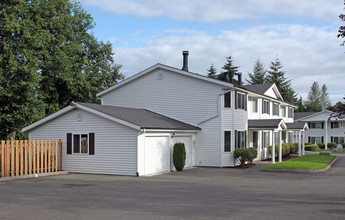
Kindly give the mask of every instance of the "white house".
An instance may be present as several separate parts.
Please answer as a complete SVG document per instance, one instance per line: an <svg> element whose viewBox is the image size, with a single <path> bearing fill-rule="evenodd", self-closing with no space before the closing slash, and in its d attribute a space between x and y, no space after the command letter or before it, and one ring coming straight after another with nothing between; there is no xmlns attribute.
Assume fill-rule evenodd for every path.
<svg viewBox="0 0 345 220"><path fill-rule="evenodd" d="M324 110L320 112L307 112L295 113L295 121L305 122L309 124L309 129L306 133L304 141L315 144L320 143L324 143L327 150L327 143L332 142L336 142L337 144L341 144L345 142L345 118L331 117L333 111Z"/></svg>
<svg viewBox="0 0 345 220"><path fill-rule="evenodd" d="M294 123L293 113L296 106L284 102L275 84L269 84L250 86L237 86L188 71L188 53L184 52L184 65L182 70L161 64L157 64L97 94L101 101L101 105L85 103L75 103L23 129L29 133L29 139L61 138L63 145L63 169L72 172L132 175L149 175L173 170L172 159L172 148L175 142L184 142L187 149L187 166L231 167L236 165L233 156L233 152L236 148L247 147L257 147L259 152L258 160L269 158L267 154L267 146L292 140L292 131L299 131L300 137L308 126L304 123Z"/></svg>

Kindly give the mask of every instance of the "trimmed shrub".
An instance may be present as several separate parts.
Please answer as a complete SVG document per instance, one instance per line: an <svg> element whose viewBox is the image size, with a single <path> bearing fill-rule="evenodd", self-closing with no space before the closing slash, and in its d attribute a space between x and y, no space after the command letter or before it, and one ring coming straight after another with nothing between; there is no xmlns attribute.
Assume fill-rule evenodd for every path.
<svg viewBox="0 0 345 220"><path fill-rule="evenodd" d="M295 154L298 153L299 148L298 143L293 143L293 147L292 147L290 152L291 154Z"/></svg>
<svg viewBox="0 0 345 220"><path fill-rule="evenodd" d="M342 143L342 147L345 148L345 143Z"/></svg>
<svg viewBox="0 0 345 220"><path fill-rule="evenodd" d="M305 145L305 150L310 151L317 151L318 149L318 145Z"/></svg>
<svg viewBox="0 0 345 220"><path fill-rule="evenodd" d="M285 150L284 154L282 155L284 156L288 156L290 153L290 148L291 148L290 144L286 143L283 143L282 145Z"/></svg>
<svg viewBox="0 0 345 220"><path fill-rule="evenodd" d="M331 142L327 143L327 148L329 149L333 149L337 147L337 143L335 142Z"/></svg>
<svg viewBox="0 0 345 220"><path fill-rule="evenodd" d="M325 144L323 143L317 143L318 147L321 149L325 149Z"/></svg>
<svg viewBox="0 0 345 220"><path fill-rule="evenodd" d="M234 159L238 161L240 164L240 166L243 166L244 165L246 161L250 161L250 159L252 156L252 155L251 151L247 148L239 148L234 151Z"/></svg>
<svg viewBox="0 0 345 220"><path fill-rule="evenodd" d="M247 149L250 151L250 157L248 159L251 165L252 163L253 165L253 161L257 156L257 152L258 154L257 148L254 148L252 147Z"/></svg>
<svg viewBox="0 0 345 220"><path fill-rule="evenodd" d="M308 145L313 145L313 144L309 142L305 142L305 146Z"/></svg>
<svg viewBox="0 0 345 220"><path fill-rule="evenodd" d="M182 171L185 165L186 155L185 147L184 143L182 143L178 142L180 143L175 143L173 151L173 163L177 171Z"/></svg>

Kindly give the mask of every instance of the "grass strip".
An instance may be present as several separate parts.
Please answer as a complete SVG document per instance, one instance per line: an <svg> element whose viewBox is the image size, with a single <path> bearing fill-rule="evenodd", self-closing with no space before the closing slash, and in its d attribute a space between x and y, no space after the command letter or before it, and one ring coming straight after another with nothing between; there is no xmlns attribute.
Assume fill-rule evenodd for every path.
<svg viewBox="0 0 345 220"><path fill-rule="evenodd" d="M262 169L262 170L267 169L277 169L298 170L316 170L325 168L328 165L337 157L335 156L328 156L313 154L309 155L306 155L286 161L274 164L269 165L263 168Z"/></svg>

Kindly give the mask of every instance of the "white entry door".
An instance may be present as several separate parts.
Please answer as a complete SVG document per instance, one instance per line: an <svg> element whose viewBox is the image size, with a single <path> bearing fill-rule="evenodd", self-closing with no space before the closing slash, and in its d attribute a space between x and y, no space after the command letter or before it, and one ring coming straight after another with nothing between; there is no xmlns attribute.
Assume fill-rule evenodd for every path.
<svg viewBox="0 0 345 220"><path fill-rule="evenodd" d="M173 142L174 144L180 142L185 144L186 156L185 167L191 167L193 166L193 162L192 155L193 157L192 146L192 137L190 136L186 136L178 137L180 136L176 136L173 138Z"/></svg>
<svg viewBox="0 0 345 220"><path fill-rule="evenodd" d="M159 173L165 172L169 172L170 170L170 156L169 139L168 137L154 136L152 137L146 137L145 140L145 175L149 175Z"/></svg>

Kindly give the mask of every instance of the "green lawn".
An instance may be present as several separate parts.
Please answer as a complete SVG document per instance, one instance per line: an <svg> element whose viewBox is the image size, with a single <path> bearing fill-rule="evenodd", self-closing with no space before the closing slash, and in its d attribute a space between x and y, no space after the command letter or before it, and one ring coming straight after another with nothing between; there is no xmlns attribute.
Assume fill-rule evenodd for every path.
<svg viewBox="0 0 345 220"><path fill-rule="evenodd" d="M269 165L261 169L275 169L306 170L322 169L324 168L332 162L336 157L337 156L326 156L314 154L310 154L312 155L306 155L286 161L274 164Z"/></svg>

